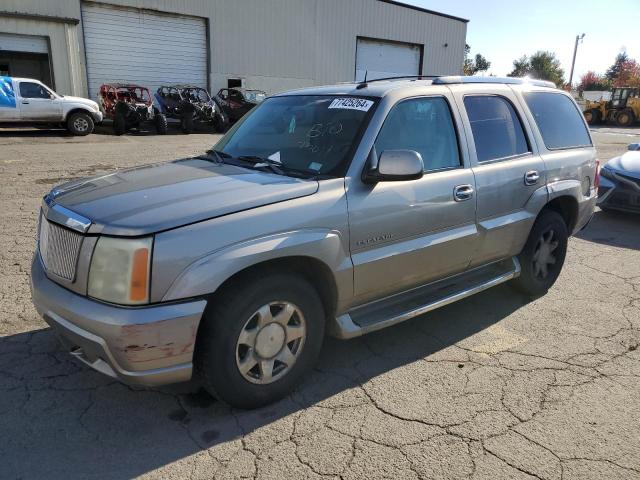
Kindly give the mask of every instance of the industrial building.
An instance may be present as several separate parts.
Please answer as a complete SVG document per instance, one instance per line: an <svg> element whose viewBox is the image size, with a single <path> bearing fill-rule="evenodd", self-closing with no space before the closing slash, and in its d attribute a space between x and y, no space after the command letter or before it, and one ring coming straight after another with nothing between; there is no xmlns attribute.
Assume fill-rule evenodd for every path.
<svg viewBox="0 0 640 480"><path fill-rule="evenodd" d="M155 89L161 84L188 83L209 88L213 92L228 85L261 89L271 93L294 88L362 79L366 73L369 78L397 75L431 75L460 74L462 70L467 20L389 0L111 0L107 3L79 0L1 0L0 5L0 75L23 76L40 79L62 94L95 97L100 84L107 82L133 82Z"/></svg>

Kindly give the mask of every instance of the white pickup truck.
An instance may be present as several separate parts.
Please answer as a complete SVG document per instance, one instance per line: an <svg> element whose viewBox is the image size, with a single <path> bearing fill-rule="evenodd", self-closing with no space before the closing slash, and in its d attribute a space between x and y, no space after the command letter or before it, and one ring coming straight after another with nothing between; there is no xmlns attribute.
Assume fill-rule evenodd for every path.
<svg viewBox="0 0 640 480"><path fill-rule="evenodd" d="M101 123L103 116L96 102L85 98L66 96L59 95L38 80L22 78L0 76L0 125L5 123L60 124L65 126L71 134L83 136L93 132L95 123Z"/></svg>

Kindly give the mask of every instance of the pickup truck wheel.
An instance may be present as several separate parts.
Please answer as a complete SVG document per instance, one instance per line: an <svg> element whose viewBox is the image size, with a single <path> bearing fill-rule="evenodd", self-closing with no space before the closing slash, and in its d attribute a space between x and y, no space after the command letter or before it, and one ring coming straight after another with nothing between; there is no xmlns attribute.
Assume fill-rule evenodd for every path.
<svg viewBox="0 0 640 480"><path fill-rule="evenodd" d="M198 337L196 363L207 390L227 404L240 408L254 408L274 402L288 394L317 361L324 335L324 312L323 305L315 289L304 279L296 275L268 274L255 279L250 283L238 283L218 296L207 310Z"/></svg>
<svg viewBox="0 0 640 480"><path fill-rule="evenodd" d="M67 128L70 133L77 136L84 136L88 135L93 132L94 128L94 122L90 115L82 112L78 112L73 114L68 118L67 123Z"/></svg>
<svg viewBox="0 0 640 480"><path fill-rule="evenodd" d="M519 257L521 268L521 274L514 282L514 286L523 293L534 296L539 296L545 294L558 278L565 260L568 237L567 227L562 217L555 211L548 210L541 213L534 224L524 248Z"/></svg>

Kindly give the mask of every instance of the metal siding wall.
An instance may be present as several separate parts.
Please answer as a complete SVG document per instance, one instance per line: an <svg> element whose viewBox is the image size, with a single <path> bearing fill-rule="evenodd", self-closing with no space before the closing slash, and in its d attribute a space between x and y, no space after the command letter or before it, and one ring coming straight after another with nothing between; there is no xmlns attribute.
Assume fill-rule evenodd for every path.
<svg viewBox="0 0 640 480"><path fill-rule="evenodd" d="M212 91L225 86L227 77L243 77L248 87L258 87L273 92L304 86L353 80L355 65L356 36L362 36L420 44L424 45L423 74L461 74L467 25L460 21L374 0L112 0L104 3L204 17L208 19L210 32L209 59ZM1 10L80 19L80 0L2 0Z"/></svg>

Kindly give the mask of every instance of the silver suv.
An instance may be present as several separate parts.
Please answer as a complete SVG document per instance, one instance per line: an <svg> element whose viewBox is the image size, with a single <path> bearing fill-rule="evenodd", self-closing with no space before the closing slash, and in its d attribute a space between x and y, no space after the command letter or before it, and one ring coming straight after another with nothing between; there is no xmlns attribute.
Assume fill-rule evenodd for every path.
<svg viewBox="0 0 640 480"><path fill-rule="evenodd" d="M189 380L196 369L208 390L231 405L248 408L269 403L287 394L314 365L326 331L344 340L387 327L507 281L532 296L542 295L556 282L565 258L568 237L584 227L593 215L598 177L596 155L585 120L571 97L546 82L475 77L441 77L430 80L405 78L305 89L270 97L243 118L207 154L69 183L54 189L44 198L39 225L39 241L32 267L32 298L40 314L58 333L71 354L97 370L131 384L156 385Z"/></svg>

